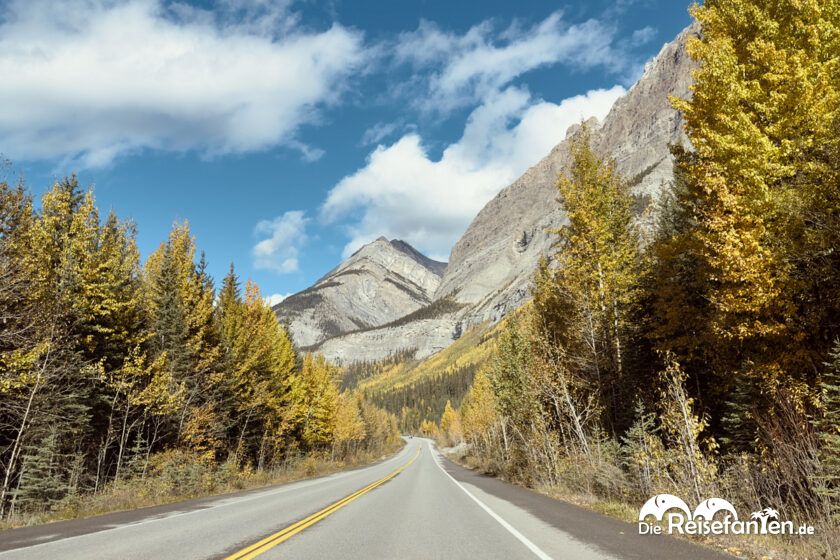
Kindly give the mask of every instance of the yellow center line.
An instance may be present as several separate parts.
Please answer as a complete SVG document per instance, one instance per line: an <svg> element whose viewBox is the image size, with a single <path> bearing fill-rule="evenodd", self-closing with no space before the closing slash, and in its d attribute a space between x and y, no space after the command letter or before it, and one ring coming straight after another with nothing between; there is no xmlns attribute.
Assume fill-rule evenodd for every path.
<svg viewBox="0 0 840 560"><path fill-rule="evenodd" d="M349 495L304 519L297 522L229 556L224 560L250 560L284 542L314 524L322 520L351 502L397 476L411 465L418 457L423 447L420 447L410 461L384 477Z"/></svg>

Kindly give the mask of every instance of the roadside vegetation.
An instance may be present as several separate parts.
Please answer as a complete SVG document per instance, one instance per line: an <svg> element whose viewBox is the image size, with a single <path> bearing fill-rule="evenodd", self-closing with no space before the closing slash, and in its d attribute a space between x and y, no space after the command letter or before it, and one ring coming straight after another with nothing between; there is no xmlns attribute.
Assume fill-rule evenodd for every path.
<svg viewBox="0 0 840 560"><path fill-rule="evenodd" d="M233 266L217 291L187 224L175 224L167 240L141 265L133 226L112 214L102 220L92 192L81 190L74 177L56 183L36 205L25 187L0 183L0 521L7 526L163 502L303 476L380 456L400 446L396 417L363 400L358 394L339 390L339 371L319 355L298 355L289 337L253 283L240 284Z"/></svg>
<svg viewBox="0 0 840 560"><path fill-rule="evenodd" d="M691 100L672 100L682 112L694 152L674 148L677 164L674 192L657 203L655 236L642 239L627 182L616 174L614 164L593 154L585 127L574 142L570 170L558 180L558 192L570 220L558 233L558 250L535 274L532 302L507 322L488 364L479 370L459 410L447 403L439 425L427 423L422 428L452 447L460 444L463 461L509 479L634 521L640 505L656 493L676 494L692 504L716 495L733 502L740 513L775 507L784 519L815 524L817 536L721 540L733 553L790 558L835 558L840 556L840 182L840 3L832 0L709 0L691 10L702 26L701 36L690 43L690 54L699 61Z"/></svg>

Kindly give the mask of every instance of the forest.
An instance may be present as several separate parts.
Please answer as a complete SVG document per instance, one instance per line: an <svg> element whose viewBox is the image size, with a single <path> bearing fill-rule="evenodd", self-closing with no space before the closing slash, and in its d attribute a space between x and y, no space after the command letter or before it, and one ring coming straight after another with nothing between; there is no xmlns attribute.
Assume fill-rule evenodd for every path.
<svg viewBox="0 0 840 560"><path fill-rule="evenodd" d="M559 177L556 191L568 214L568 224L557 232L556 254L542 263L533 280L533 301L507 321L489 363L480 370L458 411L448 404L440 422L441 438L450 445L467 442L466 461L511 480L568 495L581 495L638 506L654 494L672 493L694 503L711 496L721 496L747 512L773 506L786 518L815 523L821 537L802 542L785 557L837 557L840 512L840 170L840 3L833 1L709 0L691 9L702 30L688 48L697 63L692 98L670 100L682 113L692 149L674 147L676 178L673 189L650 209L656 228L639 228L627 179L617 175L614 163L593 153L585 126L573 144L570 170Z"/></svg>
<svg viewBox="0 0 840 560"><path fill-rule="evenodd" d="M36 203L25 187L0 182L0 478L0 520L13 524L55 511L65 517L86 506L79 501L115 492L140 493L159 486L160 495L147 497L152 503L270 480L306 461L305 474L313 475L321 461L350 461L379 456L400 446L396 418L350 392L340 392L338 370L319 355L300 355L253 282L240 283L232 264L218 291L186 223L174 225L167 239L141 264L134 225L111 214L102 219L91 190L83 190L74 176L58 182Z"/></svg>

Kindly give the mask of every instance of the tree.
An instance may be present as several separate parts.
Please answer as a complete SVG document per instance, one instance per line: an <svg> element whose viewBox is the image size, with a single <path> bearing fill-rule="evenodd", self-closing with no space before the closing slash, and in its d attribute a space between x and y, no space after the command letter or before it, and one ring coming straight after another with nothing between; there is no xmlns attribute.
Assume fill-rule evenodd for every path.
<svg viewBox="0 0 840 560"><path fill-rule="evenodd" d="M716 469L710 458L717 448L716 441L704 435L708 425L708 419L695 411L694 399L689 396L685 388L685 374L677 362L669 360L668 366L661 374L660 421L664 438L674 452L671 470L680 488L690 488L695 500L699 503L711 485L716 475Z"/></svg>
<svg viewBox="0 0 840 560"><path fill-rule="evenodd" d="M655 494L661 490L660 481L667 470L665 449L659 436L659 430L656 425L656 415L645 411L642 401L638 400L634 409L636 420L621 439L623 444L624 465L633 479L642 497L646 498Z"/></svg>
<svg viewBox="0 0 840 560"><path fill-rule="evenodd" d="M66 494L68 488L63 476L62 457L60 457L56 431L52 430L37 446L33 446L23 460L20 484L15 496L15 506L31 510L48 510Z"/></svg>
<svg viewBox="0 0 840 560"><path fill-rule="evenodd" d="M628 187L615 170L615 163L601 158L592 151L590 130L585 125L571 143L571 162L568 175L560 175L557 186L569 223L555 232L559 235L559 248L554 257L558 267L553 281L574 310L571 314L580 318L576 328L583 331L590 356L589 361L593 370L589 377L603 389L608 409L612 412L625 369L628 316L637 299L642 260L639 250L639 241L633 221L632 202ZM557 321L543 317L543 322Z"/></svg>
<svg viewBox="0 0 840 560"><path fill-rule="evenodd" d="M838 263L824 249L839 238L829 225L838 207L837 161L827 154L836 152L840 84L835 61L840 43L840 12L836 1L808 0L710 0L691 9L702 26L702 35L689 43L689 54L698 61L691 100L673 100L683 114L694 153L683 153L677 163L685 178L692 225L682 242L698 261L697 271L707 304L708 347L715 349L710 369L719 375L713 384L723 396L735 386L754 386L753 393L764 395L763 414L769 414L780 389L804 405L818 364L824 359L837 328L827 317L838 313L836 276L828 271Z"/></svg>
<svg viewBox="0 0 840 560"><path fill-rule="evenodd" d="M482 368L477 373L465 397L461 407L462 426L465 437L474 447L478 447L478 453L485 453L492 448L499 422L496 400L491 381L486 368Z"/></svg>
<svg viewBox="0 0 840 560"><path fill-rule="evenodd" d="M237 449L241 449L248 430L257 438L261 456L265 451L265 445L271 444L275 449L281 449L284 437L294 429L296 412L293 392L296 377L294 372L297 358L290 338L267 304L254 283L247 282L244 299L239 304L232 296L233 279L229 276L223 288L224 300L220 301L220 309L223 346L226 352L225 361L230 369L226 374L226 380L234 397L236 409L232 422L238 431Z"/></svg>
<svg viewBox="0 0 840 560"><path fill-rule="evenodd" d="M490 363L491 380L501 421L501 431L504 461L511 476L519 476L524 470L527 464L527 449L535 420L540 413L539 406L534 387L531 382L532 363L531 342L517 316L508 320L498 339L496 351Z"/></svg>
<svg viewBox="0 0 840 560"><path fill-rule="evenodd" d="M218 433L197 434L196 430L219 430L219 423L214 421L211 425L206 422L208 417L217 418L213 397L213 383L220 367L221 350L214 308L215 291L211 280L207 274L203 254L199 263L195 262L196 247L187 223L174 225L168 239L148 258L144 272L147 320L153 334L152 343L152 363L162 360L168 370L167 378L171 379L182 396L180 412L176 420L175 436L178 440L201 441L216 441L220 437ZM190 428L190 434L183 433L185 426ZM206 444L199 444L203 450Z"/></svg>
<svg viewBox="0 0 840 560"><path fill-rule="evenodd" d="M463 432L460 414L453 408L450 400L447 400L440 422L440 427L442 435L449 444L453 445L459 443L463 440Z"/></svg>
<svg viewBox="0 0 840 560"><path fill-rule="evenodd" d="M337 451L341 454L348 454L356 445L364 440L366 436L365 426L359 405L359 400L353 395L345 392L340 394L337 401L335 416L335 424L333 438L333 443L334 451Z"/></svg>
<svg viewBox="0 0 840 560"><path fill-rule="evenodd" d="M332 439L335 426L335 415L338 397L338 373L335 367L329 364L322 354L315 355L308 353L304 357L300 373L295 379L293 393L293 406L297 409L296 421L299 427L301 441L310 448L316 448L328 444Z"/></svg>

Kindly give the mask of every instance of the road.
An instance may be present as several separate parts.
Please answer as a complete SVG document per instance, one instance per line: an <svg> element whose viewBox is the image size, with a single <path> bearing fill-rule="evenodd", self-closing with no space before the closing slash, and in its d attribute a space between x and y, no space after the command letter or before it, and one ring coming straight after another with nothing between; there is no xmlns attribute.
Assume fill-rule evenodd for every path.
<svg viewBox="0 0 840 560"><path fill-rule="evenodd" d="M624 523L464 469L443 459L428 440L414 438L393 458L369 467L267 489L8 531L0 533L0 559L179 559L328 559L521 559L548 558L578 560L647 559L723 560L730 557L666 536L639 536L634 525Z"/></svg>

